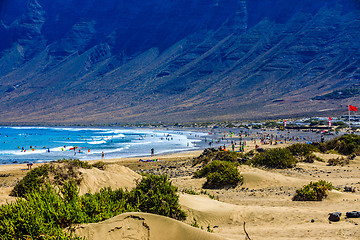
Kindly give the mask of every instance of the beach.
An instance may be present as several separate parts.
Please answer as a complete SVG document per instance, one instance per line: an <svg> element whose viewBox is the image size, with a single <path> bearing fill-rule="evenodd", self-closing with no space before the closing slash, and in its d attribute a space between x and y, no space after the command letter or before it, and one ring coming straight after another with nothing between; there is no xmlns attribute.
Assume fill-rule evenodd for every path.
<svg viewBox="0 0 360 240"><path fill-rule="evenodd" d="M345 213L352 211L360 211L360 156L352 160L348 165L340 166L328 166L326 160L339 156L335 154L325 154L315 153L324 160L311 163L299 162L295 168L287 169L274 169L256 168L246 165L237 166L244 179L244 183L234 188L216 189L206 189L206 194L192 195L184 192L190 189L200 194L205 178L193 179L191 173L198 168L192 166L192 159L200 155L202 150L185 152L160 155L155 156L158 161L154 162L141 162L139 157L131 158L103 159L105 163L105 170L83 170L84 185L80 189L82 193L98 191L101 187L122 187L129 189L135 186L135 181L140 178L139 173L167 174L179 191L181 208L188 214L186 221L182 222L160 216L143 213L128 213L117 216L102 223L92 224L84 224L77 227L77 233L90 239L235 239L246 239L246 232L251 239L359 239L360 232L359 228L360 218L346 218ZM26 164L0 165L0 203L12 202L16 199L8 196L13 186L28 172ZM325 180L331 182L335 187L323 201L292 201L296 190L307 184L319 180ZM342 212L340 222L329 222L328 217L331 212ZM248 142L245 151L253 150L260 140L256 142ZM280 147L285 145L272 145L266 144L259 147L266 148ZM345 186L354 188L356 192L344 192ZM200 228L190 227L195 218ZM214 233L205 232L208 226ZM163 235L165 230L172 234ZM89 161L93 163L101 159ZM214 196L212 200L209 195ZM144 230L145 225L149 226Z"/></svg>

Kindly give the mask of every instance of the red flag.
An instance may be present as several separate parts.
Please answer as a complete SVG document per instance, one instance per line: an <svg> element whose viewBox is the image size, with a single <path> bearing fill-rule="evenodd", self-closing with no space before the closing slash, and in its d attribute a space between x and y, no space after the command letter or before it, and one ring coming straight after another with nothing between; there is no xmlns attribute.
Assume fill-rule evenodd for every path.
<svg viewBox="0 0 360 240"><path fill-rule="evenodd" d="M357 107L350 105L349 106L349 111L355 111L356 112L357 111Z"/></svg>

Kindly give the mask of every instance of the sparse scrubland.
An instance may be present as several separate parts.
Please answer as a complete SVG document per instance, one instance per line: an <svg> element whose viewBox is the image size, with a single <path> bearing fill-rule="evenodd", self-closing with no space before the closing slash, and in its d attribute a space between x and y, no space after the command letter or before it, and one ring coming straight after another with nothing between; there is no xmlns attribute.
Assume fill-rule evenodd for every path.
<svg viewBox="0 0 360 240"><path fill-rule="evenodd" d="M81 238L74 236L69 232L63 232L64 228L70 227L74 224L98 222L105 220L125 212L145 212L157 214L180 220L185 219L186 215L180 208L177 190L165 175L161 176L151 175L143 177L137 184L136 188L129 191L118 189L104 188L98 193L79 196L77 184L78 179L76 174L70 173L64 181L64 176L54 174L54 169L57 169L55 164L46 164L29 172L19 183L14 189L13 193L24 198L18 198L16 202L0 206L0 236L4 239L79 239ZM87 168L92 166L87 164L83 165L77 160L71 160L67 166L84 166ZM51 173L57 181L52 186L48 180Z"/></svg>
<svg viewBox="0 0 360 240"><path fill-rule="evenodd" d="M11 193L11 196L25 197L24 196L32 191L38 191L43 186L47 183L58 185L63 185L67 181L71 180L77 183L81 182L81 177L77 169L81 168L88 169L95 167L102 169L104 167L104 163L100 162L97 162L92 165L86 162L82 161L78 159L63 159L47 164L45 164L34 169L27 174L14 188Z"/></svg>

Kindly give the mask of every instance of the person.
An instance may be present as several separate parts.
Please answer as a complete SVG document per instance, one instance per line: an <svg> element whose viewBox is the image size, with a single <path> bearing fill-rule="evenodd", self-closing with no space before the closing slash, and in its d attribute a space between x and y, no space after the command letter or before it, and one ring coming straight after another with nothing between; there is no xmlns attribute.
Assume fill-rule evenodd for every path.
<svg viewBox="0 0 360 240"><path fill-rule="evenodd" d="M28 170L31 170L33 164L34 163L30 162L28 164L27 162Z"/></svg>
<svg viewBox="0 0 360 240"><path fill-rule="evenodd" d="M101 154L102 160L104 157L104 152L102 152L102 156Z"/></svg>
<svg viewBox="0 0 360 240"><path fill-rule="evenodd" d="M154 156L154 148L151 148L151 156Z"/></svg>

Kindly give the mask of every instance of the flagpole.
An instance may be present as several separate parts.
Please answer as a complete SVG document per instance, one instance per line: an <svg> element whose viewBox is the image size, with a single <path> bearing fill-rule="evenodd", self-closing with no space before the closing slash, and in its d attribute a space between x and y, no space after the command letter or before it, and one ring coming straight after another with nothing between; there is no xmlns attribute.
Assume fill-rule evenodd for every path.
<svg viewBox="0 0 360 240"><path fill-rule="evenodd" d="M351 134L351 128L350 115L350 105L348 106L349 114L349 134Z"/></svg>

